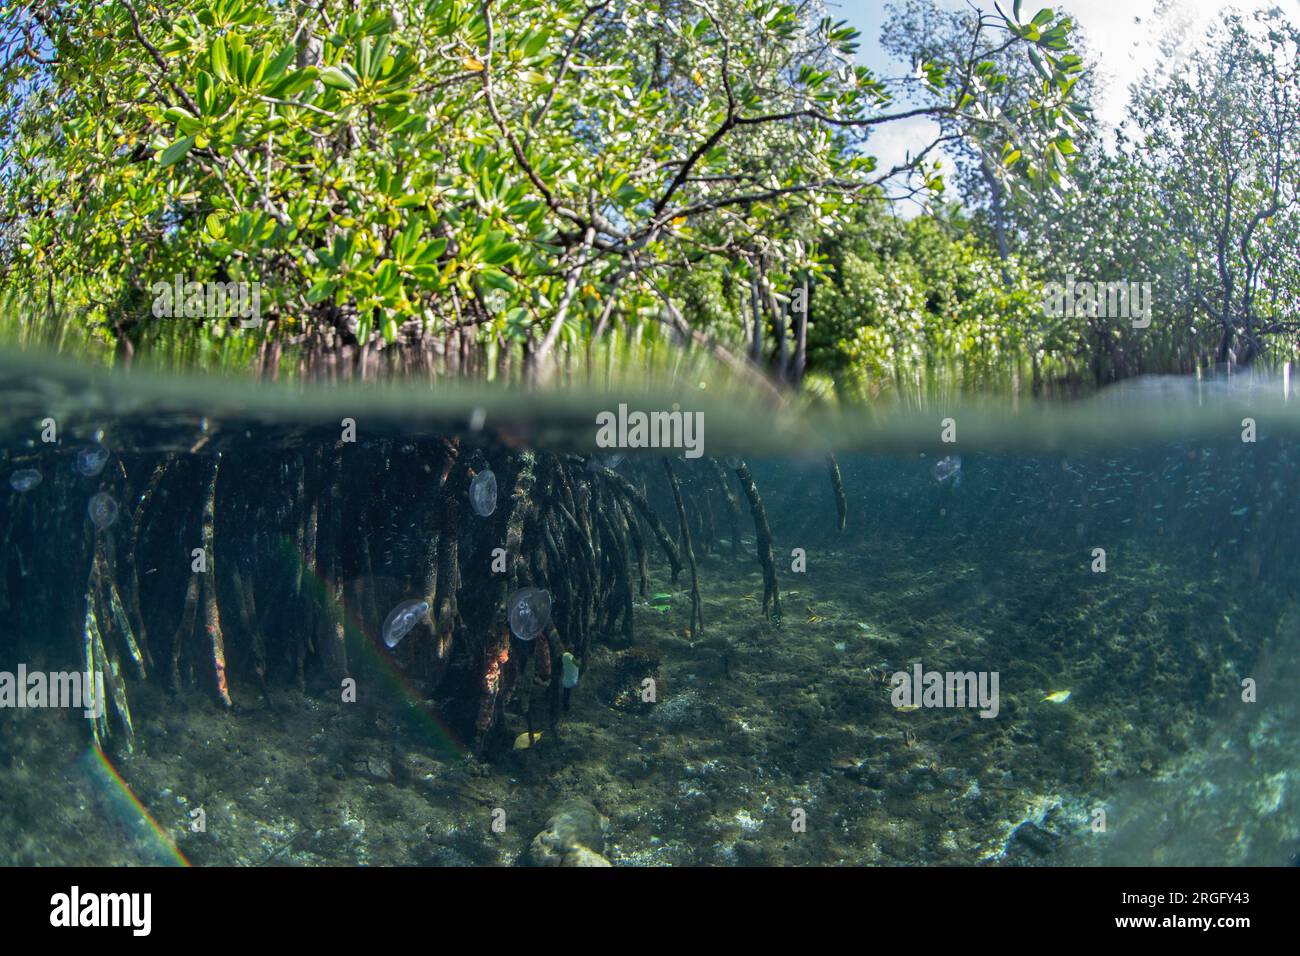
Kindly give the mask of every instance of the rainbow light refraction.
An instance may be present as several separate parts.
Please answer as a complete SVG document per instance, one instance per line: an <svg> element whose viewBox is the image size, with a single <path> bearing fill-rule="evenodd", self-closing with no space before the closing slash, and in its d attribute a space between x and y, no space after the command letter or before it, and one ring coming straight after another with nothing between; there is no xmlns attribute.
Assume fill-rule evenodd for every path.
<svg viewBox="0 0 1300 956"><path fill-rule="evenodd" d="M155 820L99 746L94 743L80 762L91 778L101 789L121 818L139 832L147 834L157 857L166 864L187 867L191 865L167 832Z"/></svg>

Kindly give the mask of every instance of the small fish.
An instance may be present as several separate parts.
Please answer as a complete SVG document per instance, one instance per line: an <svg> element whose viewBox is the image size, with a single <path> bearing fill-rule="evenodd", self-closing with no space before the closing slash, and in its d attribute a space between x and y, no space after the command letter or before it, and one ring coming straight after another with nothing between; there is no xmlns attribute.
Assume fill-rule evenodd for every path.
<svg viewBox="0 0 1300 956"><path fill-rule="evenodd" d="M1042 698L1042 702L1063 703L1069 699L1071 695L1071 690L1053 691Z"/></svg>
<svg viewBox="0 0 1300 956"><path fill-rule="evenodd" d="M651 605L647 609L661 613L665 613L671 609L670 605Z"/></svg>
<svg viewBox="0 0 1300 956"><path fill-rule="evenodd" d="M895 709L901 712L912 712L921 709L921 705L917 704L911 704L909 705L904 705L896 707Z"/></svg>
<svg viewBox="0 0 1300 956"><path fill-rule="evenodd" d="M652 600L659 600L668 599L674 596L670 593L666 592L659 592L652 595Z"/></svg>
<svg viewBox="0 0 1300 956"><path fill-rule="evenodd" d="M513 744L513 749L518 750L528 749L541 738L542 732L538 731L531 734L525 732L518 735Z"/></svg>
<svg viewBox="0 0 1300 956"><path fill-rule="evenodd" d="M565 652L562 656L562 677L561 684L564 689L571 689L577 685L580 677L580 671L573 654L569 652Z"/></svg>
<svg viewBox="0 0 1300 956"><path fill-rule="evenodd" d="M1232 511L1231 514L1234 517L1242 517L1246 515L1249 511L1249 507L1244 506L1239 508Z"/></svg>

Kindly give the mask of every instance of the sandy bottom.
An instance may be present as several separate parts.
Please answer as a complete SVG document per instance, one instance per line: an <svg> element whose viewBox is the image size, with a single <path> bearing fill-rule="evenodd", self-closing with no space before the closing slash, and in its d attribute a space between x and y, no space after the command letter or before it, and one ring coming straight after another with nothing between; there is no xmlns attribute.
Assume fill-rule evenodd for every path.
<svg viewBox="0 0 1300 956"><path fill-rule="evenodd" d="M11 865L166 863L181 854L195 865L515 865L557 804L575 796L591 801L608 820L604 854L615 865L1199 863L1281 863L1300 846L1297 712L1240 703L1240 680L1260 646L1276 648L1288 633L1292 653L1274 650L1269 674L1295 674L1295 615L1268 607L1236 608L1225 585L1185 581L1148 561L1100 576L1030 548L990 563L958 543L921 555L913 541L860 553L823 553L804 574L783 574L783 625L762 621L758 566L720 553L703 559L704 632L687 633L687 593L655 573L654 590L672 592L669 611L637 608L637 640L628 648L598 647L559 733L485 764L455 753L433 719L395 682L361 686L359 704L278 686L269 700L245 682L233 685L238 709L228 714L199 692L179 699L149 683L131 688L137 738L132 753L114 741L105 763L88 751L85 725L60 711L0 711L0 863ZM999 712L987 720L973 707L898 711L890 703L889 675L920 662L927 671L998 671ZM525 729L518 714L508 713L511 737ZM642 700L647 678L654 682L655 703ZM1249 628L1266 630L1255 642L1240 636ZM1042 699L1068 689L1063 703Z"/></svg>

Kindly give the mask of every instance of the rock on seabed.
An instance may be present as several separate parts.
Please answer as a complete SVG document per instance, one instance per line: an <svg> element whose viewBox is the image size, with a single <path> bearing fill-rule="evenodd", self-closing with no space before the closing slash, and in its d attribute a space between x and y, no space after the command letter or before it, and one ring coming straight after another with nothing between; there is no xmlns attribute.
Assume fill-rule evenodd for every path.
<svg viewBox="0 0 1300 956"><path fill-rule="evenodd" d="M553 867L579 867L584 866L607 867L612 865L603 855L607 822L590 802L574 799L561 804L548 820L546 826L532 840L529 850L529 860L534 866Z"/></svg>

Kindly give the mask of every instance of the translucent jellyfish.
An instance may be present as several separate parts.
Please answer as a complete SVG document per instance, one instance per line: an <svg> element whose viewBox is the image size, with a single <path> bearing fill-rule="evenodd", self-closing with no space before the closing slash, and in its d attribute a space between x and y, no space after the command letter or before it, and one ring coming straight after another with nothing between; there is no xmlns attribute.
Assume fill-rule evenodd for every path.
<svg viewBox="0 0 1300 956"><path fill-rule="evenodd" d="M960 485L961 469L961 456L948 456L941 459L934 465L933 470L934 477L942 484L951 480L954 486Z"/></svg>
<svg viewBox="0 0 1300 956"><path fill-rule="evenodd" d="M396 606L389 614L384 623L382 632L384 643L390 648L395 647L416 625L429 612L430 606L427 601L409 600Z"/></svg>
<svg viewBox="0 0 1300 956"><path fill-rule="evenodd" d="M498 492L496 479L494 473L489 469L485 469L476 475L470 484L469 495L472 507L477 514L484 517L490 516L495 510Z"/></svg>
<svg viewBox="0 0 1300 956"><path fill-rule="evenodd" d="M87 477L94 477L100 474L104 468L110 456L109 450L101 444L95 444L80 449L77 456L76 468L79 473Z"/></svg>
<svg viewBox="0 0 1300 956"><path fill-rule="evenodd" d="M119 511L119 506L113 497L106 492L99 492L90 499L87 510L88 516L97 529L103 530L112 525L117 519Z"/></svg>
<svg viewBox="0 0 1300 956"><path fill-rule="evenodd" d="M13 473L10 478L10 485L15 491L24 492L31 490L41 483L42 479L41 473L34 469L21 469Z"/></svg>
<svg viewBox="0 0 1300 956"><path fill-rule="evenodd" d="M521 640L532 640L545 629L550 619L552 600L548 590L533 588L524 588L511 595L507 603L510 628L515 636Z"/></svg>

